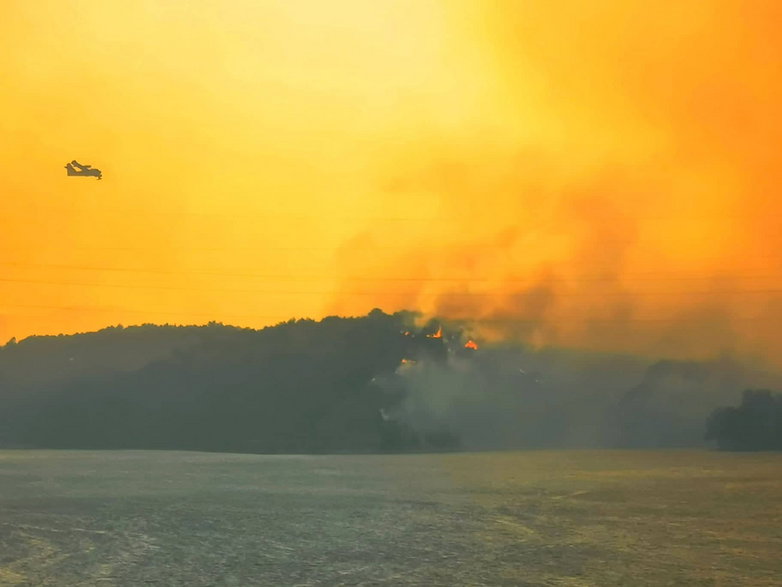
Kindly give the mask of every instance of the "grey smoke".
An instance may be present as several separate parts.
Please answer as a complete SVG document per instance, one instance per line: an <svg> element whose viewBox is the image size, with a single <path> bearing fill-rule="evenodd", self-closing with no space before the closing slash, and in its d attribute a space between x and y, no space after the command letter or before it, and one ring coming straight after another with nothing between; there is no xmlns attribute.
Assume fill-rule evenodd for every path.
<svg viewBox="0 0 782 587"><path fill-rule="evenodd" d="M778 386L782 381L779 374L741 364L728 358L702 362L665 360L653 361L642 357L593 353L563 349L535 349L518 345L484 347L472 354L452 348L444 360L424 357L420 360L400 365L395 378L402 400L395 409L386 412L386 417L403 422L420 433L446 430L458 437L464 449L588 447L673 447L698 446L704 443L704 423L712 410L734 400L743 388L753 386Z"/></svg>

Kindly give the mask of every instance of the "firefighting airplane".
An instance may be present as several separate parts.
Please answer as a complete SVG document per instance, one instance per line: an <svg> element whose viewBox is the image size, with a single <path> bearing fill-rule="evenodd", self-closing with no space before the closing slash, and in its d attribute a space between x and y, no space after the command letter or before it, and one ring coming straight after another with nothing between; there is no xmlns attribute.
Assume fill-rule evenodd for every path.
<svg viewBox="0 0 782 587"><path fill-rule="evenodd" d="M98 180L102 179L102 174L101 170L94 168L90 165L83 165L74 160L64 166L66 167L68 177L69 176L96 177Z"/></svg>

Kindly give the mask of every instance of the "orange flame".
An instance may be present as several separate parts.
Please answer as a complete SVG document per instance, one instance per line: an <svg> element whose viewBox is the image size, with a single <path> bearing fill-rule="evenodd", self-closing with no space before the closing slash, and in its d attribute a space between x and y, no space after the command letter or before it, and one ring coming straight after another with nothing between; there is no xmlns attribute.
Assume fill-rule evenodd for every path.
<svg viewBox="0 0 782 587"><path fill-rule="evenodd" d="M442 338L442 327L440 326L437 331L437 333L425 335L429 338Z"/></svg>
<svg viewBox="0 0 782 587"><path fill-rule="evenodd" d="M477 343L470 339L465 343L464 348L476 350L479 348L477 344Z"/></svg>

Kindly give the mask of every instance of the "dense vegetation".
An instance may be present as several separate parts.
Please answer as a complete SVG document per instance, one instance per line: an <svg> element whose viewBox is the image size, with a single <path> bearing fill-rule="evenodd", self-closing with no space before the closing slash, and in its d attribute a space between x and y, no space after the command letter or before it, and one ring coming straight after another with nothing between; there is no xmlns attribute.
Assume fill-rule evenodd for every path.
<svg viewBox="0 0 782 587"><path fill-rule="evenodd" d="M534 349L517 344L465 345L467 338L458 326L434 321L419 325L411 313L386 314L377 309L363 317L294 320L260 330L211 323L204 326L117 326L79 335L34 337L0 346L0 447L184 449L245 452L366 452L463 449L600 447L649 448L703 446L705 421L712 410L731 401L736 390L759 378L731 361L697 362L665 360L650 362L639 357L589 353L565 349ZM719 409L709 420L709 436L722 448L753 449L779 446L780 400L766 392L753 392L740 408Z"/></svg>
<svg viewBox="0 0 782 587"><path fill-rule="evenodd" d="M769 390L746 390L743 394L741 404L737 407L723 407L714 411L708 421L707 428L707 437L716 441L719 448L725 450L745 451L766 450L782 450L782 394L773 393Z"/></svg>
<svg viewBox="0 0 782 587"><path fill-rule="evenodd" d="M392 376L403 357L443 355L441 339L405 336L404 329L411 317L403 313L388 315L376 310L365 317L292 321L258 331L213 324L203 327L119 327L73 337L37 337L5 345L0 363L4 369L0 439L5 445L76 448L161 448L262 452L373 451L455 447L455 439L445 431L414 432L402 422L384 418L381 409L393 407L402 398L371 382L378 375Z"/></svg>

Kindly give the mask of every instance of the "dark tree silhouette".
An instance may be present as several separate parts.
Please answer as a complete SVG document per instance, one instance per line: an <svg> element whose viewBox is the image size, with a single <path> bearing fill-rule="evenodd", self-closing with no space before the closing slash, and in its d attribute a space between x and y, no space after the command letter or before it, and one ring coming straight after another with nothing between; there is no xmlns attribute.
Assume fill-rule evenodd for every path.
<svg viewBox="0 0 782 587"><path fill-rule="evenodd" d="M58 448L155 448L250 452L357 452L410 450L418 448L447 448L457 441L442 433L431 443L401 422L385 419L381 412L402 400L371 383L375 377L393 374L403 358L433 352L443 341L403 335L411 320L407 313L386 314L377 309L365 317L291 321L258 331L226 327L215 323L179 333L178 343L162 341L160 352L148 354L138 363L118 358L103 345L93 344L91 338L114 338L119 350L136 348L128 342L135 335L148 340L160 339L160 332L153 326L96 333L79 337L39 341L52 352L48 356L57 366L38 386L5 397L5 421L0 417L0 432L9 444ZM109 369L77 350L85 345L114 365ZM2 351L17 353L25 342ZM75 354L81 363L69 360Z"/></svg>
<svg viewBox="0 0 782 587"><path fill-rule="evenodd" d="M755 390L750 389L743 392L741 404L737 407L720 407L712 413L707 422L706 439L715 441L719 449L739 451L782 450L782 394L763 389Z"/></svg>
<svg viewBox="0 0 782 587"><path fill-rule="evenodd" d="M90 333L29 338L0 347L0 447L176 449L267 453L376 452L600 446L648 448L703 445L703 421L714 407L728 402L734 391L745 386L742 371L729 363L649 362L630 356L600 355L565 349L534 349L511 343L481 345L479 350L464 347L467 338L459 326L435 320L422 325L418 316L404 312L389 314L376 310L362 317L292 320L260 330L228 326L215 322L202 326L117 326ZM750 449L779 447L780 400L768 392L750 392L742 407L719 410L709 422L709 434L721 448Z"/></svg>

